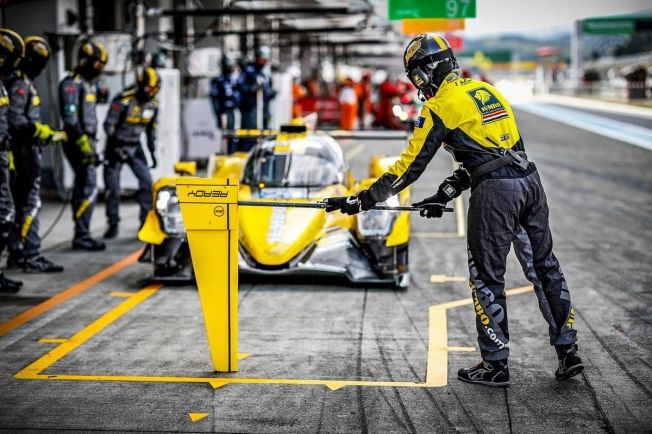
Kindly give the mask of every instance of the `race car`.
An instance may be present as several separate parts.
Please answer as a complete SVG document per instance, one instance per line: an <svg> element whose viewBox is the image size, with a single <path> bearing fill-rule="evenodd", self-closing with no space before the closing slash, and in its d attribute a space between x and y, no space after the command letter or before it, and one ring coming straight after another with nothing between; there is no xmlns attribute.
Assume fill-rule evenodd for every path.
<svg viewBox="0 0 652 434"><path fill-rule="evenodd" d="M241 275L302 276L343 275L352 283L407 288L409 281L408 258L410 212L371 210L352 217L339 212L327 213L322 209L239 206L239 269ZM370 159L369 178L355 183L339 143L327 133L308 130L305 126L290 125L281 128L279 133L271 133L246 153L234 153L230 155L214 155L208 165L209 177L239 179L239 201L262 201L279 200L302 203L320 201L327 197L347 196L367 187L395 161L396 157L375 156ZM140 260L153 264L153 280L165 281L194 280L193 270L175 186L178 176L158 179L153 188L153 205L138 236L147 246ZM410 192L408 188L397 195L389 198L383 205L396 206L408 204ZM194 175L193 163L177 163L176 170L181 175Z"/></svg>

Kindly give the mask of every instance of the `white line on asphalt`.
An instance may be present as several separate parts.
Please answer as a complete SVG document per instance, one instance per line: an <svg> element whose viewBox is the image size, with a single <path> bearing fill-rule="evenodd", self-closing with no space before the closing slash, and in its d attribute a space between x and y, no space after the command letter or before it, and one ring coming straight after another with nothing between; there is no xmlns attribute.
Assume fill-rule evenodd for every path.
<svg viewBox="0 0 652 434"><path fill-rule="evenodd" d="M557 104L565 106L599 111L614 114L628 115L648 119L652 119L652 108L632 105L623 103L614 102L578 97L574 97L562 95L547 94L549 95L536 95L536 101L539 102Z"/></svg>
<svg viewBox="0 0 652 434"><path fill-rule="evenodd" d="M559 122L633 145L652 151L652 129L642 127L623 122L610 119L600 116L585 113L575 110L554 106L555 107L533 103L528 104L515 104L516 108Z"/></svg>

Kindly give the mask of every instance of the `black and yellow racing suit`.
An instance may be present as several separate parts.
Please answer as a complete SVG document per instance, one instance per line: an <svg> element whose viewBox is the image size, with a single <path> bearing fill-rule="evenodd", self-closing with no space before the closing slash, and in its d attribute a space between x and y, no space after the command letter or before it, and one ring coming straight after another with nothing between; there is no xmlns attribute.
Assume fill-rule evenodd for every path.
<svg viewBox="0 0 652 434"><path fill-rule="evenodd" d="M140 142L141 135L145 133L150 154L154 155L155 149L157 117L159 103L157 99L149 101L139 101L135 87L125 90L116 96L113 100L104 123L104 127L107 137L107 143L105 153L104 180L105 184L106 215L109 225L117 225L120 220L119 215L120 193L120 175L123 164L128 164L138 181L138 188L136 199L140 206L140 221L142 225L151 206L152 181L146 157Z"/></svg>
<svg viewBox="0 0 652 434"><path fill-rule="evenodd" d="M479 346L484 360L506 360L509 353L507 346L509 338L504 288L504 277L507 255L513 242L526 275L534 284L541 310L548 324L551 345L564 346L575 343L577 333L573 328L573 310L567 285L557 260L552 251L552 238L548 222L548 208L545 194L535 165L527 162L523 143L511 107L499 91L488 83L459 77L456 73L451 73L444 79L435 96L426 102L415 125L414 135L398 160L368 189L368 195L376 202L381 202L412 184L422 173L441 145L471 174L470 183L444 183L440 190L448 186L447 197L451 199L470 186L471 192L468 219L468 241L470 284L475 307ZM521 159L519 167L516 160L483 174L482 168L500 159L511 157L513 150Z"/></svg>
<svg viewBox="0 0 652 434"><path fill-rule="evenodd" d="M74 240L80 240L90 238L90 224L97 194L96 166L87 153L95 153L94 141L96 137L97 129L96 104L97 100L95 87L74 70L59 83L59 109L64 128L69 140L63 144L63 151L74 172L74 182L71 201L74 224ZM77 142L83 135L88 137L92 149L82 149Z"/></svg>

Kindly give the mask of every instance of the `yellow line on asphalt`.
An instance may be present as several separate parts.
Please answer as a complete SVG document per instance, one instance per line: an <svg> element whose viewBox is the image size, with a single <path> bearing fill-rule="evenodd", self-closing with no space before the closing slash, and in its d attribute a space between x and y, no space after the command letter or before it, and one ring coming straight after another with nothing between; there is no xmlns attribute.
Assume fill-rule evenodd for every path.
<svg viewBox="0 0 652 434"><path fill-rule="evenodd" d="M466 236L466 214L464 208L464 202L461 195L455 199L455 207L454 205L455 210L457 226L457 236L462 237Z"/></svg>
<svg viewBox="0 0 652 434"><path fill-rule="evenodd" d="M16 378L32 378L58 361L96 335L127 312L158 291L162 285L156 284L142 289L118 305L78 332L69 339L62 343L40 358L16 374Z"/></svg>
<svg viewBox="0 0 652 434"><path fill-rule="evenodd" d="M433 283L459 282L463 282L467 281L467 277L463 276L451 276L434 274L430 276L430 282Z"/></svg>
<svg viewBox="0 0 652 434"><path fill-rule="evenodd" d="M359 143L359 144L347 152L346 151L345 158L348 162L364 151L365 146L361 143Z"/></svg>
<svg viewBox="0 0 652 434"><path fill-rule="evenodd" d="M142 249L137 250L111 265L105 268L91 276L58 293L47 300L23 312L4 323L0 324L0 336L4 335L10 331L39 316L62 303L78 295L93 286L136 262L142 253Z"/></svg>
<svg viewBox="0 0 652 434"><path fill-rule="evenodd" d="M312 379L213 377L154 376L102 375L42 374L42 372L99 333L111 324L158 291L162 285L156 284L140 290L78 332L69 339L65 339L55 348L17 373L14 378L30 380L106 381L125 382L192 383L205 383L217 388L230 384L318 385L324 386L333 391L349 386L378 387L404 387L408 388L441 387L447 385L448 351L475 351L474 347L449 347L447 332L447 309L473 303L471 298L464 299L432 306L429 309L429 333L427 370L425 383L388 381ZM531 285L505 291L510 296L532 291Z"/></svg>
<svg viewBox="0 0 652 434"><path fill-rule="evenodd" d="M62 343L67 341L69 339L61 338L42 338L37 342L42 343Z"/></svg>
<svg viewBox="0 0 652 434"><path fill-rule="evenodd" d="M428 356L426 383L429 387L441 387L447 385L448 362L448 352L453 348L457 351L472 351L465 349L460 349L460 347L448 347L447 326L447 310L451 308L472 304L472 298L469 298L432 306L429 308L429 333ZM507 296L511 296L533 291L533 286L525 286L504 291Z"/></svg>
<svg viewBox="0 0 652 434"><path fill-rule="evenodd" d="M429 307L429 330L428 357L426 379L426 384L430 387L442 387L447 385L448 355L447 318L446 309L438 305Z"/></svg>

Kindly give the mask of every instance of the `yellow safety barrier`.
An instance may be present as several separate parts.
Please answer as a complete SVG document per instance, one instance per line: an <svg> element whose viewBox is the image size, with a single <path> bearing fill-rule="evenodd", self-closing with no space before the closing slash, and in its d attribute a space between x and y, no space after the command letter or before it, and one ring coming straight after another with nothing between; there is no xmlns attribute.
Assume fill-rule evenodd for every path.
<svg viewBox="0 0 652 434"><path fill-rule="evenodd" d="M238 230L238 184L232 180L209 178L184 178L177 181L177 192L190 250L206 328L211 356L215 370L219 372L236 372L238 357Z"/></svg>

